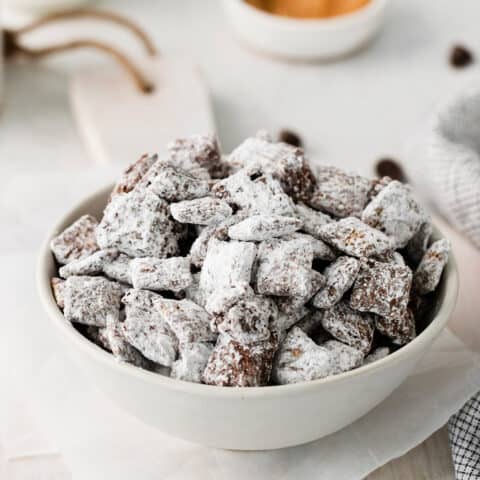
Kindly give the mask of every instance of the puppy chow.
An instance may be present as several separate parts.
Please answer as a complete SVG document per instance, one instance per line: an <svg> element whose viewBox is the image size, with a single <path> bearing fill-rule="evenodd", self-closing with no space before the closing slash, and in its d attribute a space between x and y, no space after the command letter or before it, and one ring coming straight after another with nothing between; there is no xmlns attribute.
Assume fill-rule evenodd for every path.
<svg viewBox="0 0 480 480"><path fill-rule="evenodd" d="M269 384L274 354L278 344L273 336L267 340L250 345L244 345L236 341L227 335L219 335L217 342L209 359L202 378L203 382L210 385L237 387L257 387Z"/></svg>
<svg viewBox="0 0 480 480"><path fill-rule="evenodd" d="M301 149L274 141L263 134L246 140L230 156L221 156L215 137L201 134L171 142L168 156L144 155L125 170L111 195L100 222L86 214L50 242L56 267L50 283L57 305L78 332L120 361L183 381L220 386L250 387L301 382L335 375L378 360L413 340L428 324L435 312L442 273L448 259L449 245L446 240L431 241L433 227L425 210L415 199L411 188L388 177L372 180L331 167L311 168Z"/></svg>
<svg viewBox="0 0 480 480"><path fill-rule="evenodd" d="M265 173L270 175L279 180L285 192L295 200L306 201L311 197L316 183L316 179L309 165L304 156L302 149L281 142L275 143L256 137L247 139L232 152L229 157L229 162L235 166L249 167L258 166Z"/></svg>
<svg viewBox="0 0 480 480"><path fill-rule="evenodd" d="M433 243L427 250L423 256L417 269L414 275L414 285L415 289L418 293L423 295L434 291L437 287L440 281L444 268L447 263L450 249L450 244L448 240L442 239Z"/></svg>
<svg viewBox="0 0 480 480"><path fill-rule="evenodd" d="M328 223L321 228L319 235L322 240L348 255L361 258L362 257L379 256L385 253L393 250L392 240L381 232L373 228L354 217L348 217L335 222Z"/></svg>
<svg viewBox="0 0 480 480"><path fill-rule="evenodd" d="M371 189L371 181L361 176L354 174L350 174L335 167L321 166L317 172L317 184L313 193L308 202L310 206L316 209L333 215L337 217L342 217L360 216L368 200L368 196Z"/></svg>
<svg viewBox="0 0 480 480"><path fill-rule="evenodd" d="M71 276L66 280L64 290L64 314L66 319L73 322L101 327L105 327L107 318L118 319L120 311L121 299L123 295L123 291L121 287L118 283L110 281L102 277L76 276Z"/></svg>
<svg viewBox="0 0 480 480"><path fill-rule="evenodd" d="M128 193L134 189L144 178L149 170L158 160L158 155L146 153L142 155L139 159L127 167L122 173L111 194L111 198L116 195Z"/></svg>
<svg viewBox="0 0 480 480"><path fill-rule="evenodd" d="M325 309L322 319L322 327L336 339L366 354L370 351L373 339L375 325L372 315L362 313L351 309L344 301L326 310Z"/></svg>
<svg viewBox="0 0 480 480"><path fill-rule="evenodd" d="M315 296L312 301L313 306L320 309L330 308L339 302L347 291L351 288L360 269L360 261L352 257L341 256L328 266L324 271L325 285Z"/></svg>
<svg viewBox="0 0 480 480"><path fill-rule="evenodd" d="M274 382L281 385L309 381L324 378L330 375L333 372L332 357L328 349L318 345L299 328L293 327L287 335L276 354L272 374Z"/></svg>
<svg viewBox="0 0 480 480"><path fill-rule="evenodd" d="M221 199L225 200L231 205L251 215L259 214L274 215L294 216L295 212L293 201L283 190L279 182L270 175L265 173L259 168L254 168L248 169L244 168L231 176L215 184L212 188L212 193Z"/></svg>
<svg viewBox="0 0 480 480"><path fill-rule="evenodd" d="M74 275L96 275L102 273L104 265L114 260L119 254L118 250L110 248L112 249L99 250L88 256L71 262L63 266L59 269L59 273L62 278L67 278Z"/></svg>
<svg viewBox="0 0 480 480"><path fill-rule="evenodd" d="M415 198L410 187L398 181L394 180L382 189L365 208L362 214L362 221L374 228L379 230L391 238L396 249L405 247L407 244L418 231L423 224L429 221L429 217L425 210L418 202Z"/></svg>
<svg viewBox="0 0 480 480"><path fill-rule="evenodd" d="M206 367L208 361L213 350L213 344L209 343L196 342L194 343L188 343L180 345L180 358L173 363L170 376L173 378L184 381L197 383L201 383L203 373Z"/></svg>
<svg viewBox="0 0 480 480"><path fill-rule="evenodd" d="M176 202L195 199L204 197L209 194L209 186L208 181L194 176L190 173L179 168L166 164L158 171L156 175L151 181L149 188L153 193L166 200L172 202Z"/></svg>
<svg viewBox="0 0 480 480"><path fill-rule="evenodd" d="M412 272L409 267L405 266L383 263L370 259L362 262L359 273L355 281L350 298L350 305L353 309L365 312L375 313L381 316L392 317L396 317L404 313L408 305L412 281Z"/></svg>
<svg viewBox="0 0 480 480"><path fill-rule="evenodd" d="M87 257L99 249L96 236L96 229L98 222L96 218L91 215L84 215L67 228L50 242L50 247L56 259L59 264L66 264L79 259Z"/></svg>
<svg viewBox="0 0 480 480"><path fill-rule="evenodd" d="M130 275L134 288L161 291L166 290L178 292L190 286L193 281L190 269L190 262L188 258L184 257L173 257L165 259L161 259L149 257L131 259L130 266Z"/></svg>
<svg viewBox="0 0 480 480"><path fill-rule="evenodd" d="M157 306L157 302L162 300L162 297L152 292L135 289L130 289L123 298L122 301L125 306L125 313L126 317L122 325L123 333L126 340L143 354L148 359L163 366L170 367L173 363L177 355L178 347L178 340L173 331L165 320L164 317Z"/></svg>
<svg viewBox="0 0 480 480"><path fill-rule="evenodd" d="M275 215L254 215L232 226L228 230L228 234L231 239L246 241L261 241L290 234L301 228L302 223L298 218Z"/></svg>
<svg viewBox="0 0 480 480"><path fill-rule="evenodd" d="M121 252L132 257L138 257L151 256L161 258L175 255L178 251L178 245L179 235L174 223L170 216L168 203L149 191L135 190L127 194L114 196L105 209L103 218L96 230L98 243L103 248L116 248Z"/></svg>
<svg viewBox="0 0 480 480"><path fill-rule="evenodd" d="M189 137L176 139L168 144L167 147L169 154L169 162L185 170L193 172L198 171L199 168L206 170L212 178L222 178L228 173L228 166L223 162L217 139L214 135L207 135L197 134Z"/></svg>

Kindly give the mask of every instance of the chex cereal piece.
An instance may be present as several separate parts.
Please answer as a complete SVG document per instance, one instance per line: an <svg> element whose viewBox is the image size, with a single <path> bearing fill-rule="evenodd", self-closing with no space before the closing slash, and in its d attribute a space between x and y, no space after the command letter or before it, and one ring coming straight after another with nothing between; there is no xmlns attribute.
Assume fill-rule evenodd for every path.
<svg viewBox="0 0 480 480"><path fill-rule="evenodd" d="M367 354L370 349L372 344L375 325L373 319L370 315L361 313L351 309L345 302L340 302L329 309L325 310L322 320L322 325L325 330L338 340Z"/></svg>
<svg viewBox="0 0 480 480"><path fill-rule="evenodd" d="M380 262L394 264L398 265L405 266L406 264L405 260L401 253L391 250L393 251L388 251L378 256L372 257L373 259L378 261Z"/></svg>
<svg viewBox="0 0 480 480"><path fill-rule="evenodd" d="M211 354L213 350L213 344L196 342L197 343L189 343L180 345L180 358L173 363L170 377L180 380L197 383L201 383L202 376Z"/></svg>
<svg viewBox="0 0 480 480"><path fill-rule="evenodd" d="M413 264L418 265L427 250L431 236L433 231L433 225L429 222L425 222L427 223L422 224L419 229L409 241L405 248L405 253L407 257Z"/></svg>
<svg viewBox="0 0 480 480"><path fill-rule="evenodd" d="M313 306L321 309L330 308L341 300L344 294L351 288L360 269L360 261L351 257L341 256L334 262L327 267L323 273L326 280L326 284L315 296L312 301Z"/></svg>
<svg viewBox="0 0 480 480"><path fill-rule="evenodd" d="M110 248L111 249L100 250L95 252L89 256L75 260L63 266L59 269L59 273L62 278L66 278L73 275L94 275L102 273L105 264L114 260L119 254L118 250Z"/></svg>
<svg viewBox="0 0 480 480"><path fill-rule="evenodd" d="M220 333L229 335L230 337L244 345L255 343L269 339L270 335L269 327L271 319L276 313L275 305L270 298L239 292L236 298L229 291L223 298L223 313L216 313L213 323L214 329ZM212 301L208 301L207 306L210 310L218 312L220 305L215 305L216 308L212 308ZM220 304L218 298L214 303Z"/></svg>
<svg viewBox="0 0 480 480"><path fill-rule="evenodd" d="M120 310L120 301L123 294L123 290L119 284L108 280L102 277L72 276L67 279L65 283L64 298L64 315L67 320L84 324L105 327L107 317L118 318Z"/></svg>
<svg viewBox="0 0 480 480"><path fill-rule="evenodd" d="M134 190L128 194L116 195L106 207L103 218L96 231L99 244L102 248L116 248L122 252L133 257L140 256L151 256L162 258L174 255L178 252L178 233L174 222L170 219L168 203L147 190Z"/></svg>
<svg viewBox="0 0 480 480"><path fill-rule="evenodd" d="M306 300L301 297L273 297L278 313L272 316L270 322L270 330L277 332L281 332L287 330L303 318L309 314L310 310L305 306Z"/></svg>
<svg viewBox="0 0 480 480"><path fill-rule="evenodd" d="M270 175L279 180L285 192L296 200L300 200L305 201L309 199L312 193L316 182L315 177L310 168L303 154L303 150L284 143L273 143L257 137L247 139L232 152L229 157L229 162L234 166L248 167L259 166L263 172Z"/></svg>
<svg viewBox="0 0 480 480"><path fill-rule="evenodd" d="M303 221L303 225L301 230L314 237L319 239L318 233L320 228L327 223L331 222L332 218L328 215L324 213L315 210L301 203L295 205L295 210L298 217Z"/></svg>
<svg viewBox="0 0 480 480"><path fill-rule="evenodd" d="M180 300L180 301L162 298L155 301L155 305L178 339L180 343L203 342L215 341L216 335L210 328L210 316L202 307L189 300Z"/></svg>
<svg viewBox="0 0 480 480"><path fill-rule="evenodd" d="M256 296L254 291L248 283L241 282L234 286L222 288L211 294L206 304L205 308L213 317L211 324L212 330L227 333L231 330L230 336L243 343L251 343L251 338L266 336L265 324L271 328L278 316L278 310L277 306L273 300L267 297ZM245 321L239 316L249 316ZM235 333L238 329L238 339ZM245 337L244 341L239 337ZM251 308L248 307L251 302ZM240 321L239 325L235 324ZM251 337L249 333L253 334Z"/></svg>
<svg viewBox="0 0 480 480"><path fill-rule="evenodd" d="M216 225L211 225L205 227L199 234L192 244L190 250L189 255L191 263L197 268L201 268L203 264L208 249L208 245L210 240L214 234L216 229Z"/></svg>
<svg viewBox="0 0 480 480"><path fill-rule="evenodd" d="M414 275L414 285L416 292L422 295L429 293L435 290L439 283L445 266L447 264L450 250L450 242L445 239L441 239L434 242L427 250L423 256L419 265Z"/></svg>
<svg viewBox="0 0 480 480"><path fill-rule="evenodd" d="M291 234L302 227L302 221L294 217L290 217L275 215L254 215L232 226L228 230L229 237L235 240L252 241L262 241L271 238Z"/></svg>
<svg viewBox="0 0 480 480"><path fill-rule="evenodd" d="M228 230L230 226L242 221L244 219L244 215L236 213L227 218L216 225L210 225L203 228L203 229L195 240L190 248L190 260L192 264L199 268L203 265L203 261L207 254L208 244L213 236L219 240L228 240Z"/></svg>
<svg viewBox="0 0 480 480"><path fill-rule="evenodd" d="M379 332L389 337L395 345L405 345L415 338L416 334L415 319L411 309L407 309L399 315L388 317L377 316L375 320L376 327Z"/></svg>
<svg viewBox="0 0 480 480"><path fill-rule="evenodd" d="M229 240L228 230L231 226L242 221L246 217L240 213L236 213L217 224L204 227L191 246L189 256L193 265L199 268L202 267L205 256L206 256L210 239L215 236L219 240Z"/></svg>
<svg viewBox="0 0 480 480"><path fill-rule="evenodd" d="M322 240L335 247L348 255L359 257L379 256L388 251L393 250L393 246L391 240L383 233L367 225L355 217L349 217L338 221L329 223L320 228L319 236Z"/></svg>
<svg viewBox="0 0 480 480"><path fill-rule="evenodd" d="M329 340L324 343L321 346L329 351L331 355L332 375L333 375L345 372L361 366L365 355L359 350L336 340Z"/></svg>
<svg viewBox="0 0 480 480"><path fill-rule="evenodd" d="M307 299L312 297L324 284L325 281L322 275L314 270L301 267L287 266L278 265L274 266L262 263L257 271L256 288L258 293L266 295L285 296L299 296Z"/></svg>
<svg viewBox="0 0 480 480"><path fill-rule="evenodd" d="M191 170L200 167L206 169L212 178L223 178L227 172L227 166L223 163L217 139L212 135L193 135L189 137L177 139L167 145L169 155L169 159L173 165L177 165L186 170Z"/></svg>
<svg viewBox="0 0 480 480"><path fill-rule="evenodd" d="M188 172L174 166L165 164L158 171L155 177L151 180L149 188L152 192L165 199L171 202L175 202L194 199L204 197L209 194L209 185L207 181L203 179L194 177Z"/></svg>
<svg viewBox="0 0 480 480"><path fill-rule="evenodd" d="M372 363L376 361L384 358L390 354L390 350L389 347L379 347L374 350L367 356L365 358L362 365L366 365Z"/></svg>
<svg viewBox="0 0 480 480"><path fill-rule="evenodd" d="M227 202L213 197L205 197L197 199L181 201L181 202L170 204L170 210L173 218L181 223L186 223L202 225L213 225L218 223L232 215L233 211Z"/></svg>
<svg viewBox="0 0 480 480"><path fill-rule="evenodd" d="M295 216L294 205L291 199L283 190L279 182L270 175L263 173L261 169L243 169L223 180L215 184L212 188L212 193L218 197L237 207L251 215L255 214Z"/></svg>
<svg viewBox="0 0 480 480"><path fill-rule="evenodd" d="M384 187L386 187L391 181L392 183L393 179L387 176L383 176L383 177L377 179L373 179L371 182L371 189L369 192L368 197L370 201L372 199L379 194Z"/></svg>
<svg viewBox="0 0 480 480"><path fill-rule="evenodd" d="M127 342L122 328L122 324L119 319L112 316L107 316L106 325L103 330L103 334L108 343L109 349L117 361L129 363L142 368L148 368L148 362L141 354L138 350Z"/></svg>
<svg viewBox="0 0 480 480"><path fill-rule="evenodd" d="M419 229L421 225L429 221L429 217L424 208L417 202L412 193L411 187L394 180L381 190L381 191L365 208L362 214L362 221L371 226L383 232L391 238L394 243L395 248L403 248Z"/></svg>
<svg viewBox="0 0 480 480"><path fill-rule="evenodd" d="M271 317L272 319L270 326L271 331L280 334L286 333L290 328L298 323L311 312L306 306L303 306L294 312L290 313L286 313L279 310L277 315Z"/></svg>
<svg viewBox="0 0 480 480"><path fill-rule="evenodd" d="M139 159L127 167L127 168L121 175L112 192L111 196L119 194L127 193L133 190L145 176L154 163L158 160L158 155L146 153L142 155Z"/></svg>
<svg viewBox="0 0 480 480"><path fill-rule="evenodd" d="M173 257L165 259L161 259L149 257L131 259L130 266L130 274L134 288L141 289L158 290L156 291L168 290L178 292L188 287L193 281L192 275L190 269L190 260L186 257Z"/></svg>
<svg viewBox="0 0 480 480"><path fill-rule="evenodd" d="M65 284L65 280L57 277L53 277L51 280L51 285L53 294L56 302L60 309L64 310L64 302Z"/></svg>
<svg viewBox="0 0 480 480"><path fill-rule="evenodd" d="M234 286L243 282L248 284L251 280L252 268L255 260L257 248L255 244L248 242L231 241L227 242L222 241L212 238L209 243L207 253L203 265L200 277L200 288L209 296L213 291L226 287Z"/></svg>
<svg viewBox="0 0 480 480"><path fill-rule="evenodd" d="M228 236L228 231L230 227L239 223L244 220L249 216L247 212L239 211L227 218L215 226L213 236L219 240L223 240L226 241L230 239L229 234Z"/></svg>
<svg viewBox="0 0 480 480"><path fill-rule="evenodd" d="M296 235L285 238L271 239L261 242L259 246L257 255L259 264L266 263L270 263L271 258L275 258L278 262L306 268L311 268L313 260L313 250L312 245L308 238Z"/></svg>
<svg viewBox="0 0 480 480"><path fill-rule="evenodd" d="M309 300L302 297L273 297L274 300L280 311L288 315L295 314L305 306L305 303Z"/></svg>
<svg viewBox="0 0 480 480"><path fill-rule="evenodd" d="M67 228L59 235L51 240L50 247L58 263L62 264L66 264L74 260L87 257L99 249L96 237L96 229L98 222L96 218L90 215L84 215Z"/></svg>
<svg viewBox="0 0 480 480"><path fill-rule="evenodd" d="M110 278L119 282L126 284L131 284L132 282L130 275L130 265L131 257L122 253L120 253L114 258L107 261L103 263L103 273Z"/></svg>
<svg viewBox="0 0 480 480"><path fill-rule="evenodd" d="M172 365L176 357L178 346L178 340L156 305L156 300L163 298L158 295L144 290L130 289L121 301L125 304L125 312L126 316L125 320L122 324L123 333L127 341L136 348L147 358L154 362L168 367Z"/></svg>
<svg viewBox="0 0 480 480"><path fill-rule="evenodd" d="M371 187L371 181L359 175L347 173L335 167L322 166L317 171L317 185L311 197L308 201L309 205L316 209L332 214L338 217L360 216L363 209L368 201L368 197Z"/></svg>
<svg viewBox="0 0 480 480"><path fill-rule="evenodd" d="M306 306L301 306L297 311L290 313L286 313L279 310L278 311L277 315L273 316L270 325L271 332L277 334L280 340L283 340L288 332L293 326L297 326L302 320L309 315L310 311Z"/></svg>
<svg viewBox="0 0 480 480"><path fill-rule="evenodd" d="M288 239L302 239L310 244L312 248L313 255L313 259L333 261L337 258L338 254L335 250L323 241L310 235L298 232L296 232L281 238Z"/></svg>
<svg viewBox="0 0 480 480"><path fill-rule="evenodd" d="M273 337L265 341L250 345L243 345L226 335L219 335L217 342L206 366L202 379L205 384L213 385L239 387L254 387L266 385L269 383L274 353L277 347L277 343Z"/></svg>
<svg viewBox="0 0 480 480"><path fill-rule="evenodd" d="M236 285L228 286L217 289L208 299L205 307L206 311L215 317L219 317L226 313L237 303L239 299L250 298L256 296L253 290L247 282L241 282Z"/></svg>
<svg viewBox="0 0 480 480"><path fill-rule="evenodd" d="M362 262L360 270L353 287L350 299L350 306L354 309L365 312L371 312L383 316L398 316L404 313L408 304L412 281L412 273L409 267L379 262L371 259Z"/></svg>
<svg viewBox="0 0 480 480"><path fill-rule="evenodd" d="M303 239L284 240L280 239L273 239L262 243L259 250L256 275L256 289L258 293L267 295L303 297L306 301L314 295L323 285L324 279L321 274L311 269L311 264L313 260L313 253L311 245Z"/></svg>
<svg viewBox="0 0 480 480"><path fill-rule="evenodd" d="M326 377L332 373L331 355L328 350L318 345L299 328L293 327L289 332L280 347L275 357L272 373L273 380L278 384L288 384L314 380Z"/></svg>

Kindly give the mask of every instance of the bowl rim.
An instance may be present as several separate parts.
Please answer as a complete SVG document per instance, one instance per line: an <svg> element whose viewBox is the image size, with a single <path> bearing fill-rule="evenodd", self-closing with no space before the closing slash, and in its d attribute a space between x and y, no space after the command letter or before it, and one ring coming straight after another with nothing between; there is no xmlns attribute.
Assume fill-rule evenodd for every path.
<svg viewBox="0 0 480 480"><path fill-rule="evenodd" d="M244 0L224 0L226 4L239 9L243 9L245 13L251 16L256 16L259 20L280 26L295 29L308 27L309 28L316 28L335 29L341 26L349 26L363 21L370 17L375 15L385 8L389 0L371 0L365 5L348 13L337 15L332 17L312 18L301 18L291 17L274 14L251 5Z"/></svg>
<svg viewBox="0 0 480 480"><path fill-rule="evenodd" d="M71 219L87 213L87 206L103 197L107 198L114 185L109 184L86 197L66 212L48 232L40 249L37 262L36 275L37 290L42 304L49 318L61 333L72 343L86 354L121 374L131 375L140 380L157 384L170 389L196 395L243 398L242 399L257 397L267 398L279 395L293 395L300 394L319 387L347 381L351 379L398 363L416 349L427 348L445 327L455 307L458 291L458 273L454 256L451 250L441 281L444 291L444 297L429 325L414 340L386 357L371 363L343 373L320 379L292 384L257 387L229 387L199 384L170 378L155 372L151 372L129 364L117 361L111 354L102 349L78 332L70 322L66 321L54 298L51 286L49 273L53 260L49 241L67 226ZM434 237L439 238L443 237L439 229L434 225Z"/></svg>

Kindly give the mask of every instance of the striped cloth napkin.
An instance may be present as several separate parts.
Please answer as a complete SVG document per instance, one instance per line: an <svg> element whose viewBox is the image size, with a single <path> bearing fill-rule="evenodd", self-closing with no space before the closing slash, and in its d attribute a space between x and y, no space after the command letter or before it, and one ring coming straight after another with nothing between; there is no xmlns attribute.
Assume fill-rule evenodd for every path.
<svg viewBox="0 0 480 480"><path fill-rule="evenodd" d="M421 139L417 139L421 150L410 156L412 160L407 166L409 175L419 191L427 195L432 205L480 250L480 87L477 85L456 95L446 102L433 117ZM457 480L480 480L480 391L455 415L450 419L448 426L453 459Z"/></svg>

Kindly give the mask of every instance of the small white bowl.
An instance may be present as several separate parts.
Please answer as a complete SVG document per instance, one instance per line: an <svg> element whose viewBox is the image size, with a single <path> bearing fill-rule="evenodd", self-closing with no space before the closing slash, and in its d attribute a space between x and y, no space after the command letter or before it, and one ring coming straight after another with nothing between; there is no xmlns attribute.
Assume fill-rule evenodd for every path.
<svg viewBox="0 0 480 480"><path fill-rule="evenodd" d="M300 19L281 16L269 13L254 7L242 0L223 0L222 2L232 27L241 40L258 52L285 59L306 61L313 60L331 60L348 54L360 49L368 43L379 30L383 20L387 0L372 0L366 5L350 13L333 17L314 19Z"/></svg>
<svg viewBox="0 0 480 480"><path fill-rule="evenodd" d="M323 437L348 425L368 412L383 400L406 379L446 325L455 305L458 285L458 279L454 261L451 257L443 275L437 302L429 325L419 336L407 345L383 359L351 371L324 379L290 385L247 388L217 387L180 381L118 362L109 354L85 338L65 319L55 302L50 285L50 278L57 274L54 260L49 248L50 240L83 214L89 213L100 217L107 202L112 185L91 195L65 215L49 233L40 252L37 274L37 283L41 301L56 332L64 351L111 400L148 424L177 437L204 445L227 449L250 450L274 449L302 444Z"/></svg>

